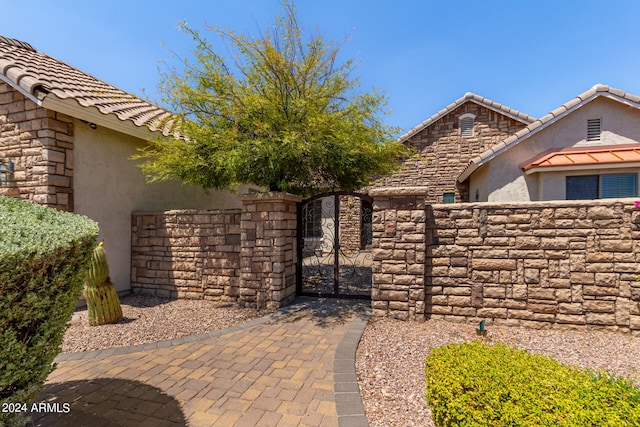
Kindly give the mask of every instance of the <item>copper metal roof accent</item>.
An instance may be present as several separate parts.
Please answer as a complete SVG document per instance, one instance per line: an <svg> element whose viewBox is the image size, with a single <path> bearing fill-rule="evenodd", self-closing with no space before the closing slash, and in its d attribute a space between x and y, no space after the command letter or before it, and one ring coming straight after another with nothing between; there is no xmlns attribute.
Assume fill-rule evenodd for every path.
<svg viewBox="0 0 640 427"><path fill-rule="evenodd" d="M640 164L640 144L626 144L622 145L595 146L587 147L577 147L569 149L560 149L543 153L526 162L521 165L523 171L531 173L540 170L552 168L567 168L583 166L622 165L630 163L636 163Z"/></svg>

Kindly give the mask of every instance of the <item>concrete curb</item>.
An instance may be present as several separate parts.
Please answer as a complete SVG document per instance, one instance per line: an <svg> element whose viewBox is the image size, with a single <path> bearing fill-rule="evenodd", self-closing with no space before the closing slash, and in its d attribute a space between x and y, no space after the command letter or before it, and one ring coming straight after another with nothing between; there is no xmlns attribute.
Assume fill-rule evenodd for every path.
<svg viewBox="0 0 640 427"><path fill-rule="evenodd" d="M353 320L341 342L336 350L334 362L334 391L339 427L369 427L364 406L362 400L355 368L356 353L358 345L370 316L370 310L368 310L363 318L357 318Z"/></svg>

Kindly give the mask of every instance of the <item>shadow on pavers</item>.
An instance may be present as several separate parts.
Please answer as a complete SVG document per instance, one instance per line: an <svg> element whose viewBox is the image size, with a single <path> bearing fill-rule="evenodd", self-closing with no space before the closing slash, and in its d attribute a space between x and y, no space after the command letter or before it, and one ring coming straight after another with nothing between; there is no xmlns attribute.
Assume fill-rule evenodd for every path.
<svg viewBox="0 0 640 427"><path fill-rule="evenodd" d="M318 326L323 328L345 323L357 318L367 320L371 307L371 301L352 299L326 298L304 297L299 296L289 305L284 307L279 310L282 316L278 316L278 322L294 322L301 319L310 317L315 321Z"/></svg>
<svg viewBox="0 0 640 427"><path fill-rule="evenodd" d="M45 386L45 391L34 401L38 411L28 413L30 420L26 425L30 427L62 427L70 426L109 427L151 425L161 427L188 426L178 401L164 393L159 389L140 382L113 378L92 379L49 384Z"/></svg>

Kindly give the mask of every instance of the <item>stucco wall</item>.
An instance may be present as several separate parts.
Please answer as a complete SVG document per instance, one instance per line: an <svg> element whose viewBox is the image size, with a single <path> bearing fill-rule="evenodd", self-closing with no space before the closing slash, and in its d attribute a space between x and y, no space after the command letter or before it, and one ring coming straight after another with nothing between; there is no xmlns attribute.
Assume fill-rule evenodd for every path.
<svg viewBox="0 0 640 427"><path fill-rule="evenodd" d="M213 191L208 195L200 188L173 183L146 184L140 171L128 157L136 153L136 149L144 146L144 141L99 126L92 130L89 124L76 120L74 124L75 132L74 151L74 192L75 212L90 217L99 223L100 229L99 240L104 240L110 269L111 278L118 290L125 290L130 288L131 232L131 212L136 211L156 211L174 209L201 209L240 208L241 204L238 197L228 192Z"/></svg>
<svg viewBox="0 0 640 427"><path fill-rule="evenodd" d="M476 171L470 178L470 192L472 198L477 188L480 194L479 201L502 202L564 199L564 176L582 173L574 171L555 173L537 173L526 176L519 165L546 151L573 147L637 143L640 139L639 110L605 98L599 98L589 103L499 155ZM587 119L602 118L602 135L600 141L590 142L586 141L587 129ZM587 173L611 173L616 171L610 169L605 171L590 171Z"/></svg>

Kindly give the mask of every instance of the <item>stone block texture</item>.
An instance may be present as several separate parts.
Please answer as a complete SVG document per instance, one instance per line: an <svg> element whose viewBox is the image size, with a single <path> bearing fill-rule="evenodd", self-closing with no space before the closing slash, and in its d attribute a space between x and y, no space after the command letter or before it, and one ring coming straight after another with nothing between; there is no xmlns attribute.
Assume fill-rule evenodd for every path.
<svg viewBox="0 0 640 427"><path fill-rule="evenodd" d="M374 248L375 267L373 300L374 314L405 318L437 318L477 322L484 319L494 323L540 327L551 325L571 327L595 327L636 333L640 331L640 285L637 279L640 272L640 211L634 209L633 201L578 201L540 202L496 205L483 203L450 205L422 205L416 201L416 209L394 208L391 200L375 201ZM418 269L411 261L424 258L424 285L416 278L409 277L411 269ZM405 253L406 265L398 251L408 250L407 239L415 245L415 253ZM416 231L399 234L399 229L416 225ZM414 221L424 215L424 235L420 236L421 222ZM424 243L424 252L418 251Z"/></svg>
<svg viewBox="0 0 640 427"><path fill-rule="evenodd" d="M240 279L240 231L241 209L197 211L133 212L132 217L132 262L131 281L132 293L147 294L165 298L203 299L226 301L237 301L239 295Z"/></svg>
<svg viewBox="0 0 640 427"><path fill-rule="evenodd" d="M296 275L295 255L297 232L296 207L299 198L291 195L269 193L243 197L243 209L207 211L187 210L156 212L137 212L132 214L132 261L131 286L134 293L148 294L168 298L205 299L238 302L241 306L276 309L291 301L295 295Z"/></svg>
<svg viewBox="0 0 640 427"><path fill-rule="evenodd" d="M295 297L296 283L297 213L297 203L301 201L300 197L284 193L264 193L242 197L243 204L241 216L240 292L238 302L243 306L272 309L276 309L290 302Z"/></svg>
<svg viewBox="0 0 640 427"><path fill-rule="evenodd" d="M0 194L23 199L46 206L73 212L73 118L40 107L4 82L0 82L0 160L6 163L13 160L15 167L13 178L8 184L0 185Z"/></svg>
<svg viewBox="0 0 640 427"><path fill-rule="evenodd" d="M340 249L347 254L352 254L356 253L361 249L362 237L362 202L359 197L346 195L341 197L339 208L339 235Z"/></svg>
<svg viewBox="0 0 640 427"><path fill-rule="evenodd" d="M372 225L373 236L372 295L372 307L376 315L385 315L404 320L425 320L425 202L424 197L381 197L374 199Z"/></svg>
<svg viewBox="0 0 640 427"><path fill-rule="evenodd" d="M473 102L466 102L406 141L406 144L415 149L416 155L404 161L401 170L375 183L371 188L397 187L423 185L429 185L429 190L425 197L428 203L443 203L443 193L454 192L456 202L466 202L473 201L474 195L469 195L467 184L458 184L456 179L468 164L469 160L523 128L525 124ZM476 115L472 136L462 136L460 127L459 116L468 113Z"/></svg>

